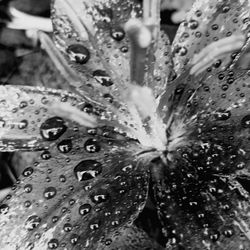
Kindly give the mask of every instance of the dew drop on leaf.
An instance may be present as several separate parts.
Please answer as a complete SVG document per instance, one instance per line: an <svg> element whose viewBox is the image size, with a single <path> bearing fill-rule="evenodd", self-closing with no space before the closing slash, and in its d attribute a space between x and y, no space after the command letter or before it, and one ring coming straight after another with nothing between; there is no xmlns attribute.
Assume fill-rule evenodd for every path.
<svg viewBox="0 0 250 250"><path fill-rule="evenodd" d="M64 134L67 129L67 127L63 119L59 117L53 117L48 119L43 123L42 124L40 128L40 133L44 140L51 141L57 140L62 134Z"/></svg>
<svg viewBox="0 0 250 250"><path fill-rule="evenodd" d="M37 216L37 215L33 215L31 216L27 219L25 223L25 227L28 231L32 231L34 229L38 227L41 221L40 217Z"/></svg>
<svg viewBox="0 0 250 250"><path fill-rule="evenodd" d="M43 195L45 199L51 199L55 197L57 192L56 189L57 188L51 187L47 187L44 191Z"/></svg>
<svg viewBox="0 0 250 250"><path fill-rule="evenodd" d="M89 213L90 213L90 212L92 208L90 204L84 204L80 206L79 209L79 214L83 216Z"/></svg>
<svg viewBox="0 0 250 250"><path fill-rule="evenodd" d="M88 62L90 58L90 53L88 49L84 46L81 44L72 44L67 48L67 52L70 57L78 63L80 64L84 64Z"/></svg>

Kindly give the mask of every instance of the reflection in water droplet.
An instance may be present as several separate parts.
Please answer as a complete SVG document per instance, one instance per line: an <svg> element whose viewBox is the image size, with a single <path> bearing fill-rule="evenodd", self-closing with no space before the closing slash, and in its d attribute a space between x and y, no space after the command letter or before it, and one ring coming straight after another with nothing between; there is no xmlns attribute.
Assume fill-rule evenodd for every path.
<svg viewBox="0 0 250 250"><path fill-rule="evenodd" d="M234 232L233 228L229 227L226 227L223 232L224 236L229 237L233 236Z"/></svg>
<svg viewBox="0 0 250 250"><path fill-rule="evenodd" d="M110 32L111 37L115 40L118 41L120 41L124 39L125 35L125 34L124 30L120 27L113 27Z"/></svg>
<svg viewBox="0 0 250 250"><path fill-rule="evenodd" d="M96 141L98 140L93 139L89 139L85 142L84 146L85 150L90 153L95 153L99 152L101 148L98 142Z"/></svg>
<svg viewBox="0 0 250 250"><path fill-rule="evenodd" d="M222 121L227 120L231 117L231 112L227 110L223 109L219 109L219 111L218 109L214 115L215 119L218 120L224 120Z"/></svg>
<svg viewBox="0 0 250 250"><path fill-rule="evenodd" d="M30 193L31 192L33 188L31 184L28 184L24 186L24 189L26 193Z"/></svg>
<svg viewBox="0 0 250 250"><path fill-rule="evenodd" d="M77 243L79 239L79 236L76 234L72 234L70 238L70 241L72 245L78 244Z"/></svg>
<svg viewBox="0 0 250 250"><path fill-rule="evenodd" d="M58 248L59 244L59 241L56 239L51 239L48 243L48 248L50 249L54 249Z"/></svg>
<svg viewBox="0 0 250 250"><path fill-rule="evenodd" d="M80 206L79 209L79 214L83 216L87 214L91 211L92 208L90 204L84 204Z"/></svg>
<svg viewBox="0 0 250 250"><path fill-rule="evenodd" d="M209 239L214 242L215 242L219 239L220 235L221 234L217 231L214 230L210 232L209 235Z"/></svg>
<svg viewBox="0 0 250 250"><path fill-rule="evenodd" d="M41 221L41 220L38 216L34 215L31 216L27 219L25 223L25 227L28 231L32 231L34 229L38 227Z"/></svg>
<svg viewBox="0 0 250 250"><path fill-rule="evenodd" d="M90 229L94 231L95 230L97 230L100 226L100 222L95 222L97 223L91 223L89 226Z"/></svg>
<svg viewBox="0 0 250 250"><path fill-rule="evenodd" d="M97 204L104 202L106 202L110 197L109 192L108 194L106 190L99 190L94 193L90 194L90 197L92 201L93 202Z"/></svg>
<svg viewBox="0 0 250 250"><path fill-rule="evenodd" d="M97 70L93 72L93 76L95 80L99 83L104 86L108 86L106 87L113 85L113 83L111 79L107 73L105 71L101 70Z"/></svg>
<svg viewBox="0 0 250 250"><path fill-rule="evenodd" d="M67 153L71 151L72 147L72 140L68 139L64 140L60 142L59 143L57 146L58 150L62 153Z"/></svg>
<svg viewBox="0 0 250 250"><path fill-rule="evenodd" d="M72 60L73 60L80 64L84 64L88 62L90 58L90 53L88 49L84 46L81 44L73 44L69 46L66 51Z"/></svg>
<svg viewBox="0 0 250 250"><path fill-rule="evenodd" d="M44 140L51 141L56 140L63 134L64 134L67 129L67 128L63 119L59 117L53 117L48 119L43 123L42 124L40 128L40 133Z"/></svg>
<svg viewBox="0 0 250 250"><path fill-rule="evenodd" d="M66 223L63 228L65 232L70 232L72 229L73 228L71 224L70 223Z"/></svg>
<svg viewBox="0 0 250 250"><path fill-rule="evenodd" d="M248 115L244 117L241 121L241 126L244 128L250 128L250 115Z"/></svg>
<svg viewBox="0 0 250 250"><path fill-rule="evenodd" d="M45 189L43 194L44 196L44 198L49 199L53 198L53 196L54 198L57 192L55 188L53 187L49 187Z"/></svg>
<svg viewBox="0 0 250 250"><path fill-rule="evenodd" d="M25 129L28 125L28 121L27 120L23 120L18 124L18 128L21 129Z"/></svg>
<svg viewBox="0 0 250 250"><path fill-rule="evenodd" d="M66 182L66 177L64 175L60 175L59 178L60 182Z"/></svg>
<svg viewBox="0 0 250 250"><path fill-rule="evenodd" d="M9 210L9 206L5 204L1 204L3 205L0 205L0 214L7 214Z"/></svg>
<svg viewBox="0 0 250 250"><path fill-rule="evenodd" d="M102 172L102 165L98 162L94 160L85 160L81 162L74 168L74 172L76 177L78 181L90 180L90 179L94 178Z"/></svg>
<svg viewBox="0 0 250 250"><path fill-rule="evenodd" d="M51 158L51 156L50 152L46 150L47 151L42 152L41 157L43 160L47 160Z"/></svg>
<svg viewBox="0 0 250 250"><path fill-rule="evenodd" d="M26 177L30 176L33 172L34 171L33 168L29 167L25 169L24 168L23 175L25 177Z"/></svg>

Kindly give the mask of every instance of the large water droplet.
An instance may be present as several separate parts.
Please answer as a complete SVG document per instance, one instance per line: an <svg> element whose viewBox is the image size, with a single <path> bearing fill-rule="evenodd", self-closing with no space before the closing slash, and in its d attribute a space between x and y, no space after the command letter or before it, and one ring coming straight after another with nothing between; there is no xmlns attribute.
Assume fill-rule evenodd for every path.
<svg viewBox="0 0 250 250"><path fill-rule="evenodd" d="M95 153L99 152L101 148L99 142L98 144L97 140L93 139L89 139L85 142L84 146L85 150L90 153Z"/></svg>
<svg viewBox="0 0 250 250"><path fill-rule="evenodd" d="M101 70L97 70L93 72L93 76L97 82L98 82L102 85L105 86L109 86L113 85L113 83L110 77L105 71Z"/></svg>
<svg viewBox="0 0 250 250"><path fill-rule="evenodd" d="M31 216L27 219L25 223L25 227L28 231L32 231L34 229L38 227L41 221L41 220L38 216L34 215Z"/></svg>
<svg viewBox="0 0 250 250"><path fill-rule="evenodd" d="M53 199L51 198L55 197L56 193L57 193L56 188L52 187L47 187L44 191L43 196L44 194L44 198L49 199Z"/></svg>
<svg viewBox="0 0 250 250"><path fill-rule="evenodd" d="M74 172L76 177L78 181L90 180L90 179L94 178L102 172L102 165L98 162L94 160L85 160L81 162L74 168Z"/></svg>
<svg viewBox="0 0 250 250"><path fill-rule="evenodd" d="M84 204L80 206L79 209L79 214L83 216L87 214L91 211L92 208L90 204Z"/></svg>
<svg viewBox="0 0 250 250"><path fill-rule="evenodd" d="M43 123L42 124L40 128L40 133L44 140L51 141L58 139L67 129L67 128L63 119L59 117L53 117L48 119Z"/></svg>
<svg viewBox="0 0 250 250"><path fill-rule="evenodd" d="M62 153L67 153L71 151L72 147L72 140L68 139L66 139L60 142L59 143L57 146L58 150Z"/></svg>
<svg viewBox="0 0 250 250"><path fill-rule="evenodd" d="M88 49L84 46L81 44L73 44L69 46L66 51L69 55L71 59L76 61L76 62L80 64L84 64L88 62L90 58L90 53Z"/></svg>

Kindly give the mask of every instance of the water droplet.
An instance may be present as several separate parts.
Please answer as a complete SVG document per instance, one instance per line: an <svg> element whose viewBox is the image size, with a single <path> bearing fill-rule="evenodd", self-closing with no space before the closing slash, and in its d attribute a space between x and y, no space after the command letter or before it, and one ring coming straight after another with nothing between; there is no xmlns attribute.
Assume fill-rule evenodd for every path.
<svg viewBox="0 0 250 250"><path fill-rule="evenodd" d="M95 230L97 230L99 228L100 224L99 222L95 222L97 223L93 223L89 225L89 228L94 231Z"/></svg>
<svg viewBox="0 0 250 250"><path fill-rule="evenodd" d="M70 223L66 223L63 228L65 232L69 232L72 231L72 227L73 228L71 224Z"/></svg>
<svg viewBox="0 0 250 250"><path fill-rule="evenodd" d="M90 194L90 197L93 203L100 204L98 203L107 202L105 201L109 200L110 196L109 193L105 190L98 190L100 191L96 191L95 193Z"/></svg>
<svg viewBox="0 0 250 250"><path fill-rule="evenodd" d="M52 222L55 223L59 220L59 217L57 216L53 216L52 218Z"/></svg>
<svg viewBox="0 0 250 250"><path fill-rule="evenodd" d="M34 229L38 227L41 221L41 220L38 216L34 215L31 216L27 219L25 223L25 227L28 231L32 231Z"/></svg>
<svg viewBox="0 0 250 250"><path fill-rule="evenodd" d="M64 175L60 175L59 178L60 182L66 182L66 177Z"/></svg>
<svg viewBox="0 0 250 250"><path fill-rule="evenodd" d="M199 24L198 21L194 20L190 20L188 24L189 28L194 30L194 29L198 28Z"/></svg>
<svg viewBox="0 0 250 250"><path fill-rule="evenodd" d="M93 75L94 79L102 85L105 86L109 86L113 85L113 83L110 77L105 71L101 70L97 70L93 72Z"/></svg>
<svg viewBox="0 0 250 250"><path fill-rule="evenodd" d="M81 162L74 168L74 172L76 177L78 181L90 180L90 179L94 178L102 172L102 165L98 162L94 160L85 160Z"/></svg>
<svg viewBox="0 0 250 250"><path fill-rule="evenodd" d="M56 193L57 193L56 188L52 187L47 187L44 191L44 192L43 194L44 198L49 199L53 199L51 198L55 197Z"/></svg>
<svg viewBox="0 0 250 250"><path fill-rule="evenodd" d="M90 135L96 135L97 133L97 129L93 128L89 129L88 128L87 133Z"/></svg>
<svg viewBox="0 0 250 250"><path fill-rule="evenodd" d="M9 210L9 206L5 204L1 204L3 205L0 205L0 214L7 214Z"/></svg>
<svg viewBox="0 0 250 250"><path fill-rule="evenodd" d="M89 139L85 142L84 146L85 150L89 153L96 153L100 151L101 149L100 144L96 141L98 140L93 139Z"/></svg>
<svg viewBox="0 0 250 250"><path fill-rule="evenodd" d="M214 231L209 232L209 239L214 242L215 242L219 239L220 235L220 233L219 232L214 230Z"/></svg>
<svg viewBox="0 0 250 250"><path fill-rule="evenodd" d="M69 55L71 59L76 61L76 62L80 64L84 64L88 62L90 58L90 53L88 49L84 46L81 44L73 44L69 46L66 51Z"/></svg>
<svg viewBox="0 0 250 250"><path fill-rule="evenodd" d="M6 124L6 123L1 117L0 119L0 128L4 128Z"/></svg>
<svg viewBox="0 0 250 250"><path fill-rule="evenodd" d="M121 52L123 53L127 53L128 51L128 47L126 46L122 46L120 49Z"/></svg>
<svg viewBox="0 0 250 250"><path fill-rule="evenodd" d="M119 225L119 221L117 220L113 221L111 223L112 226L118 226Z"/></svg>
<svg viewBox="0 0 250 250"><path fill-rule="evenodd" d="M218 24L213 24L211 28L213 29L211 30L217 30L219 28Z"/></svg>
<svg viewBox="0 0 250 250"><path fill-rule="evenodd" d="M223 232L224 236L229 237L231 237L234 233L234 232L233 228L229 227L226 227Z"/></svg>
<svg viewBox="0 0 250 250"><path fill-rule="evenodd" d="M25 129L28 125L28 121L27 120L23 120L19 123L18 124L18 128L21 129Z"/></svg>
<svg viewBox="0 0 250 250"><path fill-rule="evenodd" d="M23 174L24 177L26 177L30 176L33 172L34 171L32 167L27 167L29 168L24 169Z"/></svg>
<svg viewBox="0 0 250 250"><path fill-rule="evenodd" d="M63 119L59 117L53 117L48 119L41 125L40 129L40 133L44 140L51 141L56 140L63 134L64 134L67 129L67 128Z"/></svg>
<svg viewBox="0 0 250 250"><path fill-rule="evenodd" d="M28 200L24 202L24 206L28 208L29 207L31 206L31 201Z"/></svg>
<svg viewBox="0 0 250 250"><path fill-rule="evenodd" d="M110 32L111 37L115 40L118 41L120 41L124 39L125 35L125 34L124 30L120 27L113 27Z"/></svg>
<svg viewBox="0 0 250 250"><path fill-rule="evenodd" d="M47 160L51 158L51 156L50 152L46 150L47 151L42 152L41 157L43 160Z"/></svg>
<svg viewBox="0 0 250 250"><path fill-rule="evenodd" d="M33 188L31 184L28 184L24 186L24 189L26 193L30 193L31 192Z"/></svg>
<svg viewBox="0 0 250 250"><path fill-rule="evenodd" d="M63 140L60 142L59 143L57 146L58 150L62 153L66 153L70 152L73 146L72 145L72 140L68 139L64 139L66 140Z"/></svg>
<svg viewBox="0 0 250 250"><path fill-rule="evenodd" d="M93 111L93 106L92 105L87 103L88 104L85 104L82 110L87 113L92 113Z"/></svg>
<svg viewBox="0 0 250 250"><path fill-rule="evenodd" d="M248 115L244 117L241 121L241 126L244 128L250 128L250 115Z"/></svg>
<svg viewBox="0 0 250 250"><path fill-rule="evenodd" d="M107 93L102 96L110 103L113 103L113 97L109 94Z"/></svg>
<svg viewBox="0 0 250 250"><path fill-rule="evenodd" d="M128 165L122 168L123 173L124 172L128 172L132 170L133 168L134 167L130 164L131 165Z"/></svg>
<svg viewBox="0 0 250 250"><path fill-rule="evenodd" d="M79 214L83 216L84 216L90 212L92 208L90 204L84 204L80 206L79 209Z"/></svg>
<svg viewBox="0 0 250 250"><path fill-rule="evenodd" d="M51 239L48 243L48 248L50 249L54 249L58 248L59 244L59 241L56 239Z"/></svg>
<svg viewBox="0 0 250 250"><path fill-rule="evenodd" d="M230 6L224 6L222 10L223 13L227 13L230 9Z"/></svg>

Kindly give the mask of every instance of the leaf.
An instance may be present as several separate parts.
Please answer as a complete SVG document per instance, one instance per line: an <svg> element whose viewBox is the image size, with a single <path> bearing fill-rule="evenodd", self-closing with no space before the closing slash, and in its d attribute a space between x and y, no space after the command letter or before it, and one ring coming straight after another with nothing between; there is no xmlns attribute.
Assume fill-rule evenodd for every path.
<svg viewBox="0 0 250 250"><path fill-rule="evenodd" d="M206 250L207 249L215 250L224 249L248 249L250 245L249 234L249 217L248 215L250 207L249 200L249 194L240 187L235 187L231 185L230 179L214 175L210 171L205 169L199 160L190 157L183 160L178 157L179 162L169 171L168 176L160 185L155 186L155 192L158 205L160 209L159 214L163 227L163 231L167 238L166 249L186 249L186 248Z"/></svg>
<svg viewBox="0 0 250 250"><path fill-rule="evenodd" d="M194 54L199 52L207 45L222 38L231 36L233 34L243 34L248 31L249 10L250 6L248 1L233 1L229 0L225 1L212 1L208 0L206 1L196 1L191 9L186 16L185 20L180 26L173 43L174 68L178 76L187 70L189 70L189 66ZM215 63L211 70L219 71L216 69L220 66L221 62L215 62ZM229 62L232 58L228 58Z"/></svg>
<svg viewBox="0 0 250 250"><path fill-rule="evenodd" d="M64 105L67 103L78 108L86 111L89 106L84 100L77 96L63 91L42 88L11 86L0 86L1 97L0 98L0 143L1 151L28 150L32 150L43 149L50 146L51 144L63 135L67 137L70 133L74 137L74 126L77 127L77 125L55 113L51 105L57 103Z"/></svg>
<svg viewBox="0 0 250 250"><path fill-rule="evenodd" d="M136 143L127 140L115 139L115 134L110 129L110 136L104 128L97 131L93 130L84 137L80 136L74 139L70 137L57 142L55 146L43 152L40 159L35 160L33 166L29 166L23 171L23 176L0 206L1 244L1 249L23 248L44 249L62 246L70 248L77 248L93 249L100 241L105 242L106 236L110 237L127 223L132 223L145 204L148 189L147 162L146 157L138 155L143 149Z"/></svg>
<svg viewBox="0 0 250 250"><path fill-rule="evenodd" d="M141 229L133 225L131 226L126 226L122 228L116 233L115 237L105 242L105 246L101 246L96 249L101 250L131 250L136 249L145 250L150 249L154 250L155 249L159 250L164 249L163 247L158 244L148 237L148 235Z"/></svg>
<svg viewBox="0 0 250 250"><path fill-rule="evenodd" d="M103 102L100 93L104 95L109 92L113 98L124 103L124 95L128 90L128 86L130 83L130 68L129 64L130 56L130 44L124 29L125 23L131 18L141 18L142 13L140 4L136 1L130 0L122 1L118 0L114 1L86 1L78 0L71 3L67 7L64 1L56 0L54 3L54 8L52 18L54 24L56 44L68 59L71 66L81 73L81 75L87 84L89 78L95 78L97 82L90 82L91 89L81 84L78 87L79 91L87 92L90 97L97 101ZM165 45L169 45L168 39L162 31L160 40L158 40L160 46L156 46L155 55L151 55L147 70L151 75L151 79L146 83L153 89L156 96L161 93L166 83L166 78L169 73L169 53L170 49ZM79 60L80 52L77 56L73 50L86 51L86 57L84 61ZM152 77L153 68L155 71Z"/></svg>

